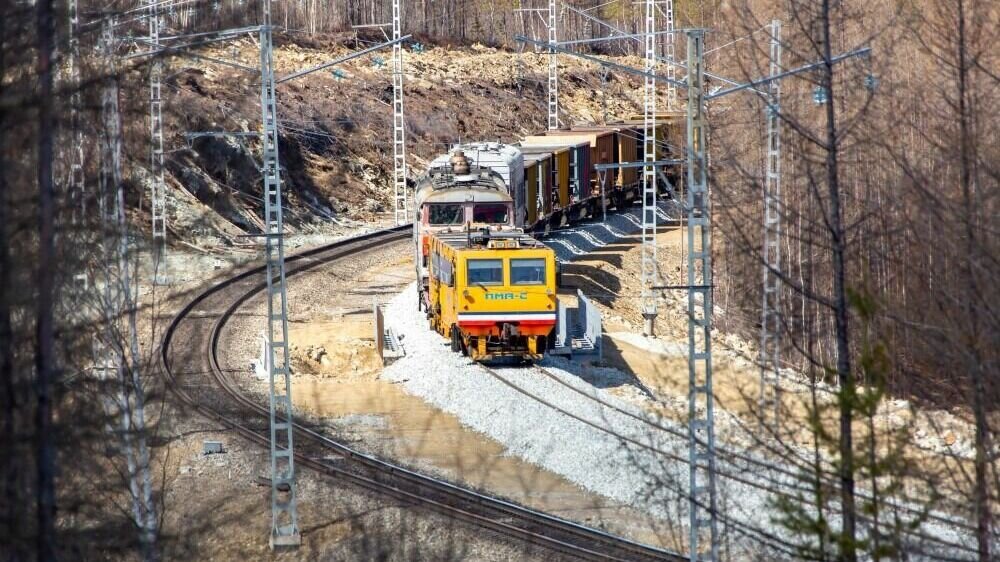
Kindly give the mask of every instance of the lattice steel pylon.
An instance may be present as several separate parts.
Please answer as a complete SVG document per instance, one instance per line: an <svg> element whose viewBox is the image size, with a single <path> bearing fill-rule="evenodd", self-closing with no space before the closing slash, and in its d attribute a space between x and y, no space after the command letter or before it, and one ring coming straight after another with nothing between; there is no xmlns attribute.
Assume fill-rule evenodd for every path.
<svg viewBox="0 0 1000 562"><path fill-rule="evenodd" d="M772 80L768 85L766 104L767 138L767 157L764 190L762 261L762 316L759 357L760 371L760 420L762 428L777 431L780 412L780 349L782 316L780 300L781 240L781 165L780 80ZM781 72L781 57L780 20L773 20L771 24L770 62L769 75L773 77Z"/></svg>
<svg viewBox="0 0 1000 562"><path fill-rule="evenodd" d="M160 33L160 18L159 13L162 3L157 0L147 0L147 16L150 48L154 52L150 62L150 142L151 146L150 161L151 186L150 201L152 224L152 235L154 250L161 258L165 252L166 234L166 198L164 174L163 131L161 99L162 62L155 50L159 49Z"/></svg>
<svg viewBox="0 0 1000 562"><path fill-rule="evenodd" d="M288 342L287 299L283 239L282 193L278 140L275 84L271 21L271 0L262 0L262 21L259 33L261 82L261 104L263 128L262 145L262 169L264 192L267 316L267 359L269 375L269 408L272 524L270 538L270 548L298 546L301 542L297 513L297 494L295 476L289 347Z"/></svg>
<svg viewBox="0 0 1000 562"><path fill-rule="evenodd" d="M556 8L557 4L556 0L549 0L548 5L548 14L547 25L549 50L548 71L548 130L555 130L559 128L559 118L558 113L559 107L558 98L558 60L557 51L555 47L557 43L557 20L558 16Z"/></svg>
<svg viewBox="0 0 1000 562"><path fill-rule="evenodd" d="M687 125L688 179L687 208L687 253L689 376L689 550L691 562L718 560L717 500L711 338L712 305L711 219L709 201L707 159L707 117L705 113L704 70L704 30L689 30L687 34L688 92ZM706 529L709 534L708 549L704 548L703 541Z"/></svg>
<svg viewBox="0 0 1000 562"><path fill-rule="evenodd" d="M656 160L656 42L656 8L654 0L646 0L645 4L644 67L644 124L643 153L644 165L642 175L642 225L641 248L641 312L644 319L644 335L653 336L657 309L656 293L653 288L657 277L657 257L656 240L657 218L656 195L656 168L653 164Z"/></svg>
<svg viewBox="0 0 1000 562"><path fill-rule="evenodd" d="M401 34L401 0L393 0L392 29L392 39L397 42L392 45L393 83L393 158L394 168L393 172L394 200L394 221L396 225L402 225L414 219L409 216L408 205L408 194L406 178L405 124L403 98L403 49L400 40Z"/></svg>
<svg viewBox="0 0 1000 562"><path fill-rule="evenodd" d="M676 67L673 63L675 59L675 42L674 33L675 25L673 0L665 0L664 12L665 24L665 30L669 33L665 34L664 57L668 62L665 69L665 75L669 81L667 87L667 109L672 110L676 108L677 104L677 90L676 85L672 82L676 81Z"/></svg>

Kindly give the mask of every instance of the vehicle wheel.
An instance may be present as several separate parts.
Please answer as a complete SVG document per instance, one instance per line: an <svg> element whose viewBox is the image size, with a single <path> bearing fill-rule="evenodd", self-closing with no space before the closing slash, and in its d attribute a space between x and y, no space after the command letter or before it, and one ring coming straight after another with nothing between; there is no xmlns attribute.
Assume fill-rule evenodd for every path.
<svg viewBox="0 0 1000 562"><path fill-rule="evenodd" d="M457 326L453 325L451 329L451 351L456 352L461 351L461 335L459 331Z"/></svg>

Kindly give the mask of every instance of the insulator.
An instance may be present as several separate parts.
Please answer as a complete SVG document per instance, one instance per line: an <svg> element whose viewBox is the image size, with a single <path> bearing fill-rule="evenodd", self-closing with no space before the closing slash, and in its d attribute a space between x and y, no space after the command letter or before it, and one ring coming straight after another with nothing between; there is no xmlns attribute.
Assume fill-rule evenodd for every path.
<svg viewBox="0 0 1000 562"><path fill-rule="evenodd" d="M877 89L879 84L879 80L876 76L872 74L868 74L865 78L864 83L865 88L872 92L873 92Z"/></svg>
<svg viewBox="0 0 1000 562"><path fill-rule="evenodd" d="M825 87L821 86L817 86L814 90L813 95L813 100L816 105L821 105L827 103L829 99L828 93Z"/></svg>

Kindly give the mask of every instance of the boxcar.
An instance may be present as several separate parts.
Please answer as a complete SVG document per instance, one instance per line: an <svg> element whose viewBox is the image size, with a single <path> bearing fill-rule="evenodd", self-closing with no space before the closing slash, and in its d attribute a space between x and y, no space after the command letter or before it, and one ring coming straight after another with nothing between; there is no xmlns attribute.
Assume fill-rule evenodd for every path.
<svg viewBox="0 0 1000 562"><path fill-rule="evenodd" d="M686 113L682 111L660 111L655 115L656 160L683 159L686 140L684 133ZM644 149L642 141L644 134L644 116L640 114L635 114L626 119L612 124L622 127L633 127L636 132L636 162L644 159ZM681 179L682 166L670 166L663 169L665 176L676 186ZM641 169L636 168L637 180L641 179Z"/></svg>
<svg viewBox="0 0 1000 562"><path fill-rule="evenodd" d="M526 223L526 228L536 230L540 227L547 227L549 219L562 207L559 199L561 190L568 187L569 179L568 174L569 150L563 147L537 147L531 146L521 148L526 160L534 160L540 163L541 168L535 202L536 220L532 222ZM527 204L531 205L530 198Z"/></svg>
<svg viewBox="0 0 1000 562"><path fill-rule="evenodd" d="M617 155L616 148L616 132L612 129L601 129L599 130L560 130L548 131L541 135L529 136L522 140L522 145L527 146L533 145L540 146L561 142L580 143L587 142L590 147L588 169L592 171L595 164L610 163L615 163ZM615 184L615 174L608 174L601 183L598 174L592 174L588 192L584 197L589 197L611 192Z"/></svg>

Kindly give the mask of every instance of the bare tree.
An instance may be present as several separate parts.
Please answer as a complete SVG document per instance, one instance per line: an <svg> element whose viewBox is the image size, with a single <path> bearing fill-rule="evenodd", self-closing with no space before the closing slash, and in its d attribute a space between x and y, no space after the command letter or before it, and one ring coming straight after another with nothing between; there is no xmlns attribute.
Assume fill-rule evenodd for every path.
<svg viewBox="0 0 1000 562"><path fill-rule="evenodd" d="M805 497L778 505L788 514L781 524L804 534L802 555L811 559L855 561L862 552L877 558L909 549L904 525L919 526L925 517L918 509L905 524L889 508L904 499L915 505L933 505L933 498L905 498L903 482L915 479L899 456L913 441L906 432L884 434L876 428L875 419L891 388L892 373L902 362L888 361L885 350L895 343L887 329L892 323L894 298L871 287L885 288L885 268L895 268L878 239L891 235L892 203L886 205L879 181L895 176L874 139L896 139L880 120L885 107L875 102L876 81L873 61L838 61L837 55L867 45L878 45L877 60L890 60L894 41L903 31L894 10L865 7L862 3L789 2L775 15L763 2L744 2L735 8L734 29L726 40L741 40L757 31L772 14L789 22L790 31L782 40L787 58L783 68L819 61L812 71L787 80L786 100L777 111L787 131L785 176L788 195L781 208L789 251L785 271L776 271L790 297L783 302L800 302L799 308L786 310L784 328L792 362L810 374L813 460L807 468L815 494L808 509ZM747 110L764 112L760 104L727 104L723 128L714 135L727 154L715 160L715 192L720 198L728 269L741 272L761 263L760 238L751 225L760 224L759 201L754 195L761 188L762 166L744 148L762 142L746 134ZM764 74L767 49L751 38L747 53L730 58L730 69L750 79ZM837 384L835 432L827 424L827 408L818 397L818 385L830 373ZM800 464L792 446L775 445L784 458ZM779 441L793 437L787 429L775 433ZM736 321L730 320L729 329L745 329ZM851 327L860 320L864 329L859 332ZM840 518L837 526L829 523L833 516ZM861 497L856 489L864 481Z"/></svg>
<svg viewBox="0 0 1000 562"><path fill-rule="evenodd" d="M54 80L53 57L55 46L55 30L53 0L40 0L36 3L37 17L37 68L39 101L38 106L38 152L36 157L38 186L38 287L36 329L36 404L35 422L37 445L37 514L39 527L37 541L39 560L55 560L55 505L55 449L52 422L52 384L57 372L53 314L55 294L53 259L55 255L55 218L53 167L53 141L55 134L53 87Z"/></svg>
<svg viewBox="0 0 1000 562"><path fill-rule="evenodd" d="M979 560L990 560L994 526L992 505L996 500L996 453L990 415L996 401L998 316L996 284L991 281L998 273L996 232L988 217L995 216L998 184L995 147L996 116L1000 101L996 88L1000 63L994 49L1000 34L1000 12L993 3L968 0L913 5L908 21L915 52L933 64L935 79L923 88L927 96L912 105L934 108L924 118L909 124L919 141L913 146L897 146L891 151L917 194L932 210L930 215L940 227L934 238L945 238L937 251L931 250L935 264L924 284L931 296L932 309L905 311L914 318L919 338L935 355L925 357L936 370L953 371L958 392L971 410L975 431L975 454L971 476L959 464L955 467L972 491L971 496L976 529Z"/></svg>

